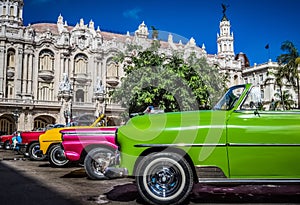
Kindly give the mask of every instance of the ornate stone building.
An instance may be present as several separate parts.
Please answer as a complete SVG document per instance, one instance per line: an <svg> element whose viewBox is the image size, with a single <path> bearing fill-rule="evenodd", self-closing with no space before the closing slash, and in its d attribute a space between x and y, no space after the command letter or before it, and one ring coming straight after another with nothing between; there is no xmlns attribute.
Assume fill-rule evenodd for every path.
<svg viewBox="0 0 300 205"><path fill-rule="evenodd" d="M0 0L0 7L0 130L5 133L10 133L16 130L31 130L35 128L44 127L48 124L63 123L69 123L72 115L84 125L95 119L101 112L110 117L117 119L122 109L120 105L111 101L109 93L119 85L121 77L125 77L122 66L115 63L113 57L120 52L125 53L129 45L139 46L145 49L151 46L152 39L148 39L149 31L144 22L140 24L134 34L119 34L101 31L99 27L96 28L92 20L87 25L82 18L75 26L68 26L62 15L58 16L57 23L39 23L23 26L23 0ZM170 55L174 52L180 52L187 58L191 53L195 53L199 57L206 57L210 64L218 67L220 71L229 73L230 79L229 85L242 83L241 71L242 61L236 58L234 52L234 40L233 35L230 31L230 22L226 17L224 12L220 25L220 33L217 37L218 54L207 54L204 45L200 48L192 37L185 45L180 42L174 42L171 33L167 41L161 41L160 52Z"/></svg>
<svg viewBox="0 0 300 205"><path fill-rule="evenodd" d="M268 62L260 64L255 64L252 66L243 68L242 72L243 82L246 83L250 83L255 85L259 85L260 88L264 106L265 109L268 109L272 99L276 100L280 100L278 96L276 97L275 93L279 94L280 92L279 88L280 87L276 86L275 79L272 73L276 72L276 70L279 66L277 62L272 62L271 59ZM297 108L298 99L298 95L293 88L286 80L283 80L284 84L282 88L283 91L287 91L291 96L290 101L291 99L294 103L293 107ZM282 110L281 106L276 109ZM298 71L300 71L300 67L298 67Z"/></svg>

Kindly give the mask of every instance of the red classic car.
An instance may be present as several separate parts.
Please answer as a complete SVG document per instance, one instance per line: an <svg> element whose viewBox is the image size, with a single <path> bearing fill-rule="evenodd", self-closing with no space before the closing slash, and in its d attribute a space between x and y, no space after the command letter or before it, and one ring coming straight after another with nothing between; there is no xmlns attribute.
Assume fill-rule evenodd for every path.
<svg viewBox="0 0 300 205"><path fill-rule="evenodd" d="M48 130L54 128L62 127L66 126L62 124L57 124L53 125L51 124L49 125L43 129L35 131L25 131L21 132L22 143L18 143L17 145L22 152L23 152L25 156L29 157L31 160L40 161L44 160L47 156L42 154L41 149L40 151L39 137L40 135L45 133Z"/></svg>
<svg viewBox="0 0 300 205"><path fill-rule="evenodd" d="M39 136L44 133L46 132L44 131L22 131L21 133L22 143L17 143L17 147L23 152L25 156L27 156L32 160L41 161L39 160L43 160L47 157L46 156L41 154L39 144Z"/></svg>
<svg viewBox="0 0 300 205"><path fill-rule="evenodd" d="M0 148L9 149L11 148L13 135L4 135L0 136Z"/></svg>
<svg viewBox="0 0 300 205"><path fill-rule="evenodd" d="M91 127L89 128L78 128L62 130L60 131L62 134L62 145L66 158L72 162L83 163L88 176L92 179L105 179L104 172L107 167L114 164L114 157L117 150L117 146L115 143L115 134L117 127Z"/></svg>

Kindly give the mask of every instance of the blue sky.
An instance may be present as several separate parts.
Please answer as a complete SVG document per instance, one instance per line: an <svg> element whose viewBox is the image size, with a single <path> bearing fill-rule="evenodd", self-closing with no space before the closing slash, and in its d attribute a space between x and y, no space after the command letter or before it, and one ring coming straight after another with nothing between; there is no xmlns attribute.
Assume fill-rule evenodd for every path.
<svg viewBox="0 0 300 205"><path fill-rule="evenodd" d="M222 17L222 4L229 5L226 14L231 23L231 30L234 34L234 48L236 54L240 52L246 53L250 61L250 64L267 62L270 57L275 62L277 56L283 53L280 49L282 42L288 40L294 43L297 48L300 49L300 28L299 23L300 17L299 12L300 4L300 0L187 0L174 0L170 1L156 0L147 1L141 0L88 0L84 1L80 0L24 0L24 11L23 13L24 25L40 22L51 22L56 23L58 17L60 13L68 23L68 25L74 26L82 17L86 25L92 19L95 23L95 27L99 26L101 30L121 33L134 32L143 20L150 30L152 25L163 34L171 33L175 36L179 36L185 39L189 39L193 37L198 45L205 44L207 52L211 54L216 54L217 50L216 39L219 32L219 23ZM264 48L268 43L270 47L268 50Z"/></svg>

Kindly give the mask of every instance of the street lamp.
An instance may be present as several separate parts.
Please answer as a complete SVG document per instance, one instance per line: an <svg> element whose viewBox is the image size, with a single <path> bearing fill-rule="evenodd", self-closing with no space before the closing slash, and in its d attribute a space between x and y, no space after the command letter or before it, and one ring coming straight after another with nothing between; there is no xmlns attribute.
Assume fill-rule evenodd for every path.
<svg viewBox="0 0 300 205"><path fill-rule="evenodd" d="M15 109L12 113L15 124L15 128L17 132L18 128L18 127L17 124L18 126L18 121L20 114L19 110L17 109Z"/></svg>

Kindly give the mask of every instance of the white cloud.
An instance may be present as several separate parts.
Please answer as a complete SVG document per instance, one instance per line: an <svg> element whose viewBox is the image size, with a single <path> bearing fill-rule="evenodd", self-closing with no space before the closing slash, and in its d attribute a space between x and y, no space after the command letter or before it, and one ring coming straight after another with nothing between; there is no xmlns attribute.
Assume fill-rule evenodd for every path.
<svg viewBox="0 0 300 205"><path fill-rule="evenodd" d="M135 8L133 9L124 11L123 14L124 17L128 18L139 19L139 18L138 12L139 14L142 10L139 8Z"/></svg>

